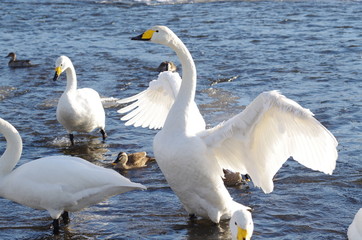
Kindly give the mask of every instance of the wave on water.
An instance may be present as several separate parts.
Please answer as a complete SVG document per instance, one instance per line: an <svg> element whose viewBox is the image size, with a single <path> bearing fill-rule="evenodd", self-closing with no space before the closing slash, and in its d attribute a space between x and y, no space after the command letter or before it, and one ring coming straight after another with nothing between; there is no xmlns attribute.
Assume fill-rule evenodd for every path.
<svg viewBox="0 0 362 240"><path fill-rule="evenodd" d="M222 0L100 0L95 2L105 4L116 4L135 5L139 4L152 5L171 4L181 4L200 3L218 2L222 2L220 1ZM229 0L230 2L236 0ZM225 2L225 1L221 1L223 2Z"/></svg>

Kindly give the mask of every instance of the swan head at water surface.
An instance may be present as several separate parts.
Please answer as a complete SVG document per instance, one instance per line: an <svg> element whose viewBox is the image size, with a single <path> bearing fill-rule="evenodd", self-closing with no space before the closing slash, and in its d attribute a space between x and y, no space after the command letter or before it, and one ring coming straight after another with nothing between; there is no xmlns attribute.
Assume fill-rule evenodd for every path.
<svg viewBox="0 0 362 240"><path fill-rule="evenodd" d="M230 220L229 225L232 237L232 240L250 240L253 233L254 226L251 214L249 210L247 210L241 209L243 210L238 210L234 212Z"/></svg>
<svg viewBox="0 0 362 240"><path fill-rule="evenodd" d="M141 184L132 182L115 171L98 166L78 157L62 156L53 156L40 158L21 165L14 170L13 169L20 159L22 151L22 140L17 130L8 122L0 118L0 133L4 135L7 143L6 148L0 159L0 197L5 198L31 208L43 210L47 210L53 220L53 231L55 234L59 233L59 218L62 217L65 224L69 222L68 212L72 212L79 211L85 208L98 203L112 196L120 194L128 191L147 188Z"/></svg>

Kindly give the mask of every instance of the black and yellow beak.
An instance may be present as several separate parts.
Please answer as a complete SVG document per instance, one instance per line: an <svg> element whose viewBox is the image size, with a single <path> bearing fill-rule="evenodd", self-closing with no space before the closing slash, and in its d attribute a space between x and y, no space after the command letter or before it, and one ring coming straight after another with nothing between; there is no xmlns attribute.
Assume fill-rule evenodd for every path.
<svg viewBox="0 0 362 240"><path fill-rule="evenodd" d="M55 70L55 74L53 78L53 81L56 81L59 77L61 73L62 72L61 67L56 67Z"/></svg>
<svg viewBox="0 0 362 240"><path fill-rule="evenodd" d="M250 240L251 238L251 236L250 236L248 231L244 229L243 229L238 226L237 228L238 230L237 235L237 239L240 240Z"/></svg>
<svg viewBox="0 0 362 240"><path fill-rule="evenodd" d="M130 38L132 39L130 40L134 40L147 41L151 40L152 37L155 31L156 30L148 30L146 31L142 34L138 36Z"/></svg>

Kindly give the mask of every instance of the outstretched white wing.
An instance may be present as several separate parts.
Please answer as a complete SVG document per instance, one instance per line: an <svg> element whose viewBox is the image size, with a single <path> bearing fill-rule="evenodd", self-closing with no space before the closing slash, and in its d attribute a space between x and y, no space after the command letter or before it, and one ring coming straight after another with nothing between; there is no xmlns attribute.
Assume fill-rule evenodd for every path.
<svg viewBox="0 0 362 240"><path fill-rule="evenodd" d="M121 120L126 121L125 126L133 125L137 127L141 126L146 128L147 127L151 129L159 129L163 127L165 121L169 111L179 91L181 79L177 72L165 71L166 72L161 72L156 80L151 81L148 88L140 93L130 97L119 100L118 103L128 103L133 102L133 103L118 110L119 113L123 113L130 112L121 118Z"/></svg>
<svg viewBox="0 0 362 240"><path fill-rule="evenodd" d="M303 108L298 104L275 91L261 93L244 111L227 121L222 123L217 126L202 133L202 137L210 150L213 151L221 167L249 174L255 185L262 188L264 192L268 193L273 190L273 177L287 159L291 156L300 163L314 170L321 171L331 175L335 167L338 154L336 148L338 144L334 136L319 122L313 117L313 113L308 110Z"/></svg>

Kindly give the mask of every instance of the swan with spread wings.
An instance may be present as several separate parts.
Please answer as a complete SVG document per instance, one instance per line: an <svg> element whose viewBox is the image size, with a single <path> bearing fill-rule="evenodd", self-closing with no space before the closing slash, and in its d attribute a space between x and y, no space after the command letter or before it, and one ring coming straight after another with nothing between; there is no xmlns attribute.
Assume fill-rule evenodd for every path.
<svg viewBox="0 0 362 240"><path fill-rule="evenodd" d="M273 177L287 159L291 156L300 163L309 168L331 174L335 168L338 155L336 148L338 144L334 136L319 122L314 118L312 112L282 95L277 91L263 92L248 105L245 110L228 120L210 129L205 129L205 122L199 111L195 102L196 78L196 68L192 57L187 48L174 32L164 26L155 26L132 40L138 40L149 41L167 46L175 51L182 65L182 81L177 73L164 72L160 74L157 80L151 82L149 88L135 96L119 101L124 103L129 102L134 102L120 110L120 112L130 112L121 119L127 120L126 125L130 125L154 128L162 128L154 138L153 148L156 160L168 183L178 197L189 214L208 218L217 223L222 219L229 219L236 210L248 208L233 201L222 180L223 168L230 169L245 174L249 174L255 186L259 187L266 193L273 191Z"/></svg>

